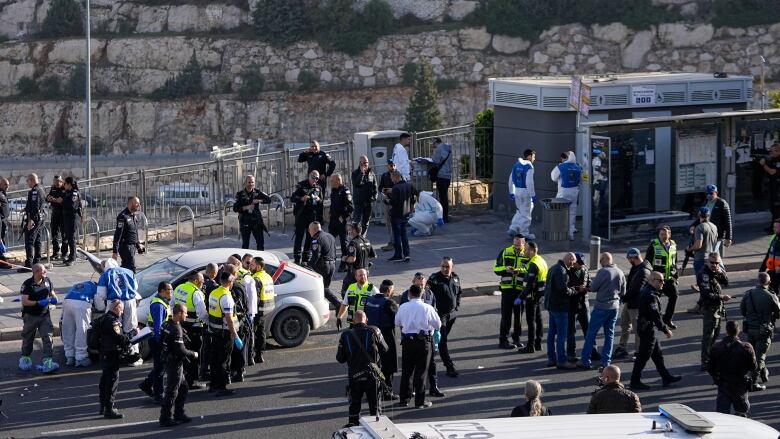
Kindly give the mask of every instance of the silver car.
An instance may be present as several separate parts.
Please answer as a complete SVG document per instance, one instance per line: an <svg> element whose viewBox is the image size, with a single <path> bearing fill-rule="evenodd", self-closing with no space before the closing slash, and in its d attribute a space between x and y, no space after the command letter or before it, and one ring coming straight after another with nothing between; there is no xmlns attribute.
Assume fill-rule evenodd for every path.
<svg viewBox="0 0 780 439"><path fill-rule="evenodd" d="M266 317L266 327L277 343L283 347L294 347L303 343L311 331L325 325L330 315L329 304L324 297L324 289L322 277L318 274L287 261L283 273L275 281L275 309ZM195 271L204 271L209 263L223 264L231 254L243 255L247 253L264 258L266 272L273 275L281 263L280 256L275 252L228 248L195 250L172 255L155 262L136 274L140 294L144 297L138 305L137 314L139 323L146 325L151 297L156 293L158 284L163 281L171 283L174 287L186 281L188 275Z"/></svg>

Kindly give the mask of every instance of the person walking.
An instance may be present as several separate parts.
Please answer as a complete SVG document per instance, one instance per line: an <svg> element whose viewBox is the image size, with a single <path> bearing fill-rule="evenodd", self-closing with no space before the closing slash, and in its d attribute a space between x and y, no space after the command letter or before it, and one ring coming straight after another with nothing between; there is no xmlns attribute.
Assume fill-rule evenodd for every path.
<svg viewBox="0 0 780 439"><path fill-rule="evenodd" d="M147 322L147 326L152 328L152 336L148 342L153 359L153 366L146 378L138 386L139 389L150 397L154 398L156 404L162 404L163 400L165 364L163 356L163 346L164 340L163 331L163 327L170 318L170 303L173 290L172 284L165 282L160 282L157 288L157 294L151 299Z"/></svg>
<svg viewBox="0 0 780 439"><path fill-rule="evenodd" d="M393 385L392 379L394 374L398 371L396 342L395 317L398 310L398 306L392 298L394 294L394 283L390 280L386 279L380 284L379 293L368 298L365 304L364 310L367 317L367 325L379 328L388 348L386 352L380 355L380 364L382 373L384 377L384 384L383 399L388 400L399 399L398 395L392 393Z"/></svg>
<svg viewBox="0 0 780 439"><path fill-rule="evenodd" d="M587 414L639 413L642 412L641 402L638 396L630 390L626 389L620 381L621 375L621 369L616 365L612 364L604 368L600 376L601 387L594 392L589 403Z"/></svg>
<svg viewBox="0 0 780 439"><path fill-rule="evenodd" d="M62 311L61 335L66 361L66 366L89 367L92 363L89 357L87 341L87 331L90 327L94 299L97 289L97 284L92 281L85 281L74 285L64 298Z"/></svg>
<svg viewBox="0 0 780 439"><path fill-rule="evenodd" d="M19 361L19 369L23 371L31 371L33 364L31 357L36 333L40 334L43 354L41 371L45 373L51 373L59 369L59 364L54 361L53 342L53 335L54 329L51 318L50 308L58 303L58 299L51 281L47 276L47 271L43 264L37 263L32 266L33 275L24 281L20 290L20 300L22 308L22 318L23 326L21 336L21 355Z"/></svg>
<svg viewBox="0 0 780 439"><path fill-rule="evenodd" d="M543 325L541 311L541 301L545 295L548 267L545 260L538 254L538 245L532 241L525 244L525 257L528 261L526 271L523 290L519 296L521 304L525 306L525 310L528 336L528 344L524 347L518 348L518 353L533 353L537 351L541 351L541 342L543 331ZM562 332L564 338L567 336L566 332Z"/></svg>
<svg viewBox="0 0 780 439"><path fill-rule="evenodd" d="M205 278L202 272L194 271L187 277L187 281L180 285L174 290L170 302L171 309L176 304L182 304L186 310L186 318L181 324L188 337L185 338L185 348L197 352L202 350L203 342L204 326L208 321L208 309L207 300L203 290ZM197 382L200 374L200 367L198 359L189 360L184 368L186 381L189 389L200 389L204 387Z"/></svg>
<svg viewBox="0 0 780 439"><path fill-rule="evenodd" d="M534 183L534 165L536 154L534 150L530 149L526 149L523 154L513 166L509 178L508 186L510 191L509 195L510 199L515 202L516 210L510 225L509 234L519 233L525 236L529 239L535 239L534 235L530 233L530 227L532 220L532 214L534 203L537 202Z"/></svg>
<svg viewBox="0 0 780 439"><path fill-rule="evenodd" d="M718 190L717 186L713 184L708 184L705 189L706 193L706 202L703 207L709 208L710 214L710 220L717 229L718 234L716 248L723 258L724 252L724 247L730 247L732 243L733 232L732 221L732 216L730 206L726 200L718 196Z"/></svg>
<svg viewBox="0 0 780 439"><path fill-rule="evenodd" d="M638 249L632 248L628 250L626 257L631 267L626 280L627 287L620 315L621 336L618 345L613 354L613 359L623 359L629 356L628 344L631 334L634 333L634 353L638 347L639 342L635 327L638 314L639 303L641 292L648 280L652 271L652 267L647 259L643 259Z"/></svg>
<svg viewBox="0 0 780 439"><path fill-rule="evenodd" d="M576 231L576 225L577 203L579 192L579 186L582 179L582 169L578 163L574 152L570 151L561 154L561 163L554 167L551 173L551 180L558 183L558 191L555 197L569 201L568 211L569 213L569 227L568 234L569 240L574 240L574 234Z"/></svg>
<svg viewBox="0 0 780 439"><path fill-rule="evenodd" d="M590 285L590 277L588 273L588 269L584 259L584 254L580 252L575 252L575 260L573 265L569 270L569 281L568 286L574 289L576 294L569 298L569 309L567 331L567 353L568 361L576 363L578 360L576 354L576 323L579 323L584 338L587 334L589 323L589 316L588 289ZM592 361L600 361L600 355L598 351L594 340L593 349L590 355Z"/></svg>
<svg viewBox="0 0 780 439"><path fill-rule="evenodd" d="M51 188L46 196L46 200L50 205L51 214L50 223L51 240L53 252L51 256L52 260L60 259L61 243L62 245L62 261L68 258L65 235L65 229L63 217L63 203L66 196L66 191L63 178L59 175L54 175Z"/></svg>
<svg viewBox="0 0 780 439"><path fill-rule="evenodd" d="M520 298L523 288L523 283L527 270L528 259L525 255L525 237L521 234L515 234L512 245L504 249L498 254L493 269L494 274L500 276L499 288L501 292L499 336L499 349L515 349L519 344L522 349L525 345L520 345L520 339L522 330L521 321L521 314L524 310ZM515 327L512 333L513 344L509 342L508 338L511 327Z"/></svg>
<svg viewBox="0 0 780 439"><path fill-rule="evenodd" d="M614 264L612 254L605 252L600 255L601 268L591 282L590 291L596 292L596 298L583 348L578 367L590 370L591 366L590 352L597 334L601 328L604 332L604 345L601 352L601 367L605 367L611 364L612 351L614 340L614 331L621 299L626 295L626 280L622 271Z"/></svg>
<svg viewBox="0 0 780 439"><path fill-rule="evenodd" d="M547 337L547 367L556 367L560 369L575 369L576 365L568 361L566 353L566 340L568 336L568 321L569 299L576 294L575 290L569 286L568 271L573 266L576 256L572 253L566 253L558 263L551 267L547 276L544 293L544 303L549 315L549 325ZM584 355L591 355L589 351Z"/></svg>
<svg viewBox="0 0 780 439"><path fill-rule="evenodd" d="M673 321L673 318L679 293L677 287L679 274L677 268L677 245L675 241L671 239L672 234L670 226L664 225L659 229L658 238L652 240L648 246L645 256L645 260L649 261L652 266L652 270L660 272L664 275L664 285L661 294L668 297L668 302L663 315L664 321L669 328L673 330L678 329Z"/></svg>
<svg viewBox="0 0 780 439"><path fill-rule="evenodd" d="M311 243L310 236L306 233L309 225L314 221L323 222L320 207L324 200L322 189L319 183L320 175L318 171L312 170L309 174L307 180L300 181L296 186L295 190L289 199L294 203L293 214L295 218L295 234L293 247L294 259L296 264L306 263L310 255L310 247ZM303 244L303 252L300 250Z"/></svg>
<svg viewBox="0 0 780 439"><path fill-rule="evenodd" d="M335 237L331 234L322 230L321 224L315 221L310 224L308 228L308 233L310 237L312 254L308 264L314 271L322 276L325 296L329 303L337 310L341 302L340 298L332 292L330 287L336 268L336 244ZM344 252L346 254L346 247Z"/></svg>
<svg viewBox="0 0 780 439"><path fill-rule="evenodd" d="M448 345L449 337L457 317L461 302L462 290L460 279L454 271L454 262L452 258L446 256L442 258L439 271L429 276L427 283L436 299L436 308L441 324L441 339L438 344L438 352L446 369L448 377L454 378L459 376L449 352ZM436 371L430 372L435 375Z"/></svg>
<svg viewBox="0 0 780 439"><path fill-rule="evenodd" d="M394 247L394 255L387 261L394 262L410 262L410 252L406 229L409 215L414 209L416 190L407 180L403 180L400 172L394 172L391 177L394 185L388 197L385 201L391 206L390 215L393 233Z"/></svg>
<svg viewBox="0 0 780 439"><path fill-rule="evenodd" d="M125 416L115 408L115 400L119 382L120 357L127 350L130 344L130 340L135 334L135 330L129 334L124 333L120 317L124 311L124 302L120 300L111 300L107 305L107 311L99 327L100 335L100 358L102 371L99 384L100 415L102 415L107 419L120 419Z"/></svg>
<svg viewBox="0 0 780 439"><path fill-rule="evenodd" d="M347 225L354 210L353 205L352 194L348 188L344 185L340 174L336 173L330 176L331 187L328 232L339 239L341 254L346 254L347 240Z"/></svg>
<svg viewBox="0 0 780 439"><path fill-rule="evenodd" d="M242 243L241 249L248 249L251 235L255 239L257 250L264 250L264 237L263 233L267 231L260 208L260 204L270 204L272 200L269 195L255 187L255 177L251 175L244 176L244 189L236 193L232 210L238 214L239 226Z"/></svg>
<svg viewBox="0 0 780 439"><path fill-rule="evenodd" d="M741 315L745 317L743 326L748 338L748 342L754 347L757 364L756 368L751 372L752 390L757 391L764 390L765 386L758 383L758 377L764 383L768 382L769 374L766 364L766 356L771 343L775 327L775 322L780 316L780 303L777 297L769 288L769 277L767 273L758 273L758 286L750 290L743 296L740 306Z"/></svg>
<svg viewBox="0 0 780 439"><path fill-rule="evenodd" d="M693 241L686 251L693 252L694 256L694 271L697 275L705 266L708 255L713 252L717 251L717 244L718 232L717 228L713 223L709 221L710 215L710 210L706 207L700 207L698 215L699 219L699 223L694 226L694 236Z"/></svg>
<svg viewBox="0 0 780 439"><path fill-rule="evenodd" d="M274 281L271 275L266 272L264 260L262 257L254 257L250 269L252 277L255 281L258 298L257 314L252 318L254 335L253 340L254 353L250 348L248 354L254 356L254 363L264 363L265 360L263 355L266 347L266 324L265 320L275 308L275 292Z"/></svg>
<svg viewBox="0 0 780 439"><path fill-rule="evenodd" d="M543 405L541 401L542 387L538 381L532 380L527 380L525 383L524 395L525 403L514 408L509 417L526 417L547 416L551 415L550 410Z"/></svg>
<svg viewBox="0 0 780 439"><path fill-rule="evenodd" d="M41 240L41 228L45 214L43 206L45 201L45 196L43 188L40 185L37 174L32 173L27 176L26 182L29 189L25 206L23 219L25 248L25 255L24 268L20 268L16 271L22 273L28 272L33 265L40 262L42 245Z"/></svg>
<svg viewBox="0 0 780 439"><path fill-rule="evenodd" d="M352 221L356 223L360 224L364 237L372 216L372 207L377 198L378 189L377 185L376 176L373 171L369 166L369 158L364 155L359 158L359 167L352 172L351 180L353 187L353 197L354 211Z"/></svg>
<svg viewBox="0 0 780 439"><path fill-rule="evenodd" d="M773 230L774 234L771 238L770 243L765 256L759 269L759 272L765 272L769 275L771 289L776 295L780 295L780 216L773 221Z"/></svg>
<svg viewBox="0 0 780 439"><path fill-rule="evenodd" d="M191 418L185 414L184 406L188 395L189 388L184 371L184 365L185 359L190 363L197 364L198 352L187 349L186 344L187 333L182 324L185 320L188 312L186 306L177 302L172 308L171 317L165 326L163 343L167 351L165 369L166 378L165 389L165 395L162 405L159 421L160 427L170 427L191 422Z"/></svg>
<svg viewBox="0 0 780 439"><path fill-rule="evenodd" d="M435 182L438 195L438 199L442 206L443 210L443 222L449 223L449 189L452 178L452 145L443 142L441 138L437 137L433 139L432 144L435 149L432 159L432 161L437 169Z"/></svg>
<svg viewBox="0 0 780 439"><path fill-rule="evenodd" d="M402 133L399 137L399 142L393 146L392 160L397 168L397 170L405 181L410 181L411 171L409 158L407 150L411 143L411 135L407 133Z"/></svg>
<svg viewBox="0 0 780 439"><path fill-rule="evenodd" d="M71 175L65 179L64 186L65 192L61 208L61 216L63 227L62 259L67 267L75 263L76 253L76 244L82 217L82 208L78 185L75 179Z"/></svg>
<svg viewBox="0 0 780 439"><path fill-rule="evenodd" d="M711 361L708 370L718 388L716 400L716 411L721 413L730 414L733 406L735 416L747 417L750 407L748 393L751 389L751 383L750 376L757 367L756 355L751 344L739 340L739 329L735 321L731 320L726 323L726 336L721 340L713 345L710 354Z"/></svg>
<svg viewBox="0 0 780 439"><path fill-rule="evenodd" d="M660 293L664 282L662 273L652 271L649 281L642 290L640 297L637 330L640 340L636 358L634 363L629 387L633 390L649 390L651 387L641 382L641 374L648 360L652 360L662 379L663 387L667 387L676 382L680 381L681 377L673 375L666 368L661 348L656 335L656 329L665 334L667 338L671 338L673 333L665 324L661 316Z"/></svg>
<svg viewBox="0 0 780 439"><path fill-rule="evenodd" d="M765 230L767 234L771 234L774 226L774 220L780 217L780 141L775 141L769 151L769 156L760 159L759 164L762 170L768 178L768 183L767 192L769 195L768 201L770 213L773 221Z"/></svg>
<svg viewBox="0 0 780 439"><path fill-rule="evenodd" d="M126 208L120 212L116 220L116 227L114 232L112 248L112 257L115 261L121 258L121 267L129 270L134 274L136 270L135 255L145 253L145 248L140 242L138 235L138 226L136 217L136 213L139 212L141 207L140 200L134 196L129 196Z"/></svg>
<svg viewBox="0 0 780 439"><path fill-rule="evenodd" d="M722 293L722 287L728 286L729 281L727 275L722 269L720 256L719 252L714 251L708 254L707 263L696 276L696 282L699 289L700 298L698 302L703 316L701 355L701 370L706 372L709 361L709 352L720 333L721 320L725 315L725 303L730 300L732 296Z"/></svg>

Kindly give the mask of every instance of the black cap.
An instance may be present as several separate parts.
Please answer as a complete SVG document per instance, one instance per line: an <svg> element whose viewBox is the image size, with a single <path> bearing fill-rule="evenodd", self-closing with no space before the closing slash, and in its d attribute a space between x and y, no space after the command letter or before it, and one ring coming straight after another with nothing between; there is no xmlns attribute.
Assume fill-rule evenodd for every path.
<svg viewBox="0 0 780 439"><path fill-rule="evenodd" d="M393 286L394 284L392 280L388 279L384 279L380 285L383 286Z"/></svg>

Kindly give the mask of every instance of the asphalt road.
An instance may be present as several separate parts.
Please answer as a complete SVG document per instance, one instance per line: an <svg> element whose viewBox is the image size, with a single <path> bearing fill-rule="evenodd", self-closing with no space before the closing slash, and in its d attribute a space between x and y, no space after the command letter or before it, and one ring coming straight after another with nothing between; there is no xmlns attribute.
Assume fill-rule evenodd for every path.
<svg viewBox="0 0 780 439"><path fill-rule="evenodd" d="M99 371L67 368L52 376L20 372L17 368L19 342L0 343L0 396L7 419L0 426L0 437L76 437L85 438L164 437L297 438L327 438L346 421L347 411L344 394L345 367L335 362L337 334L331 325L314 333L302 347L288 350L275 349L266 354L267 363L249 368L246 382L234 385L236 394L220 400L203 390L190 393L186 412L195 419L192 424L164 430L158 427L159 409L135 387L149 370L149 366L122 369L117 406L126 415L122 421L109 421L97 416L97 386ZM464 298L461 313L451 335L451 351L461 375L455 379L441 375L440 385L447 398L433 400L434 407L424 410L388 408L385 413L398 423L429 419L448 420L507 416L514 406L521 403L523 381L532 378L542 381L544 389L543 401L554 414L584 414L591 393L595 388L595 371L561 371L545 368L546 354L523 355L497 349L498 297ZM672 339L662 341L667 363L674 373L685 377L675 387L663 389L651 363L643 377L654 389L639 394L645 411L655 410L660 402L682 402L700 411L713 411L716 390L708 376L699 371L701 317L683 313L695 302L693 294L687 293L680 298L676 321L679 327ZM767 391L751 395L752 417L780 429L780 410L776 403L780 393L773 379ZM729 293L740 295L753 284L753 273L733 274ZM769 358L771 375L779 374L777 347L772 346ZM631 363L621 362L625 383L629 379ZM738 304L737 299L728 306L730 316L738 316ZM692 279L684 278L680 285L689 286ZM61 342L55 342L61 357ZM37 346L34 361L40 359ZM400 376L396 375L396 392Z"/></svg>

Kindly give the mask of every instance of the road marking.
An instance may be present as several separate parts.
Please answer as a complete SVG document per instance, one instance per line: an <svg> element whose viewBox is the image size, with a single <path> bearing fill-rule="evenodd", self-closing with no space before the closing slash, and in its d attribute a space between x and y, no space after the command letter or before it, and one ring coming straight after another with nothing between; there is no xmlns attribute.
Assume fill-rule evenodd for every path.
<svg viewBox="0 0 780 439"><path fill-rule="evenodd" d="M477 247L478 246L471 245L469 246L463 246L449 247L432 249L433 251L452 250L458 249L473 248Z"/></svg>
<svg viewBox="0 0 780 439"><path fill-rule="evenodd" d="M117 424L112 424L79 428L44 432L40 433L40 435L45 436L54 435L97 430L131 426L142 425L154 423L159 422L158 420L152 420L150 421L145 421L133 422Z"/></svg>
<svg viewBox="0 0 780 439"><path fill-rule="evenodd" d="M456 388L442 388L449 392L460 392L465 391L487 389L491 388L508 387L523 385L528 381L517 381L519 382L514 382L494 384L475 386L464 387ZM541 383L547 383L552 380L546 379L542 379L540 380L535 380Z"/></svg>

